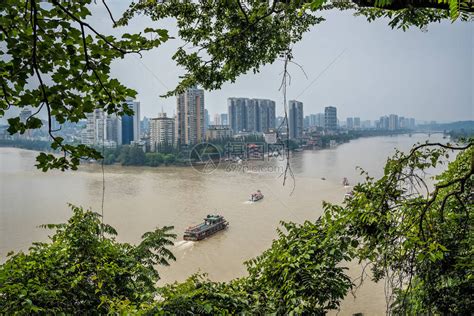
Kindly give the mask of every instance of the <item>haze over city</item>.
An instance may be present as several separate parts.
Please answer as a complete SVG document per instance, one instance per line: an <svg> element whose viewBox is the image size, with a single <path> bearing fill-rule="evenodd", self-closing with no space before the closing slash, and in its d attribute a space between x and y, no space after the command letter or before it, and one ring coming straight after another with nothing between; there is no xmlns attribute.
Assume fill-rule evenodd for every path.
<svg viewBox="0 0 474 316"><path fill-rule="evenodd" d="M394 113L423 120L435 120L441 122L474 119L474 109L472 92L474 67L473 60L473 33L474 27L472 23L451 23L447 21L429 25L427 33L413 27L407 31L393 30L387 25L387 20L378 20L369 24L364 17L354 17L351 12L330 11L323 13L327 20L313 27L294 48L294 61L303 67L308 77L295 65L290 66L292 81L288 91L288 98L303 101L306 114L322 112L325 106L336 106L342 119L353 116L374 120L389 113ZM176 86L181 72L170 58L180 43L180 39L171 39L156 50L144 53L142 59L136 56L128 56L113 67L113 72L124 84L137 90L142 109L142 116L155 117L162 107L171 116L176 109L176 99L172 97L165 99L158 97ZM206 91L205 105L211 115L227 111L227 97L266 98L276 100L278 116L283 113L283 101L279 88L281 80L282 62L278 61L273 64L264 66L258 74L250 73L240 77L235 83L225 83L220 91ZM125 30L138 31L150 25L168 29L171 35L177 37L173 22L167 21L157 24L142 17L134 20ZM102 6L96 5L98 15L90 22L107 30L107 12ZM127 1L111 1L111 10L119 15L128 5Z"/></svg>

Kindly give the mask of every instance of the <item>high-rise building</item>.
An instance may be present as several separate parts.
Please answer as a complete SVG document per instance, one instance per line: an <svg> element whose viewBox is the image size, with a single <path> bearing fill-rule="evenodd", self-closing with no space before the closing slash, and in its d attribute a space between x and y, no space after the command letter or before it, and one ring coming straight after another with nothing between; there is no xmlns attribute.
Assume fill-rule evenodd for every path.
<svg viewBox="0 0 474 316"><path fill-rule="evenodd" d="M96 145L102 143L105 139L106 134L105 125L105 115L102 109L94 109L94 111L86 114L86 127L83 132L82 139L82 143L88 145Z"/></svg>
<svg viewBox="0 0 474 316"><path fill-rule="evenodd" d="M324 128L325 124L325 114L323 113L318 113L314 115L314 122L314 126L319 127L320 127ZM311 119L313 116L313 115L311 115Z"/></svg>
<svg viewBox="0 0 474 316"><path fill-rule="evenodd" d="M220 123L223 125L229 125L228 119L228 115L227 113L224 113L220 114Z"/></svg>
<svg viewBox="0 0 474 316"><path fill-rule="evenodd" d="M273 129L275 125L275 120L276 116L275 109L275 103L273 100L263 99L253 99L252 101L256 104L257 108L256 129L257 132L268 132L268 130Z"/></svg>
<svg viewBox="0 0 474 316"><path fill-rule="evenodd" d="M207 128L210 124L210 116L207 109L204 110L205 122L205 127L207 130Z"/></svg>
<svg viewBox="0 0 474 316"><path fill-rule="evenodd" d="M217 112L214 116L213 125L219 125L223 124L221 122L221 115L218 113Z"/></svg>
<svg viewBox="0 0 474 316"><path fill-rule="evenodd" d="M398 115L394 114L390 114L389 116L388 129L391 130L395 130L399 129L399 122Z"/></svg>
<svg viewBox="0 0 474 316"><path fill-rule="evenodd" d="M115 114L111 114L113 115L108 115L106 119L106 140L111 142L115 142L115 144L120 145L122 145L122 120Z"/></svg>
<svg viewBox="0 0 474 316"><path fill-rule="evenodd" d="M155 151L158 146L161 145L173 146L175 139L175 119L167 117L166 113L159 113L158 118L150 118L150 136L151 150Z"/></svg>
<svg viewBox="0 0 474 316"><path fill-rule="evenodd" d="M140 122L140 129L141 137L146 136L145 134L149 134L148 133L150 129L150 122L148 117L147 119L146 115Z"/></svg>
<svg viewBox="0 0 474 316"><path fill-rule="evenodd" d="M265 99L232 98L231 98L228 98L228 120L232 129L235 133L242 132L265 132L274 127L275 125L275 102L271 100Z"/></svg>
<svg viewBox="0 0 474 316"><path fill-rule="evenodd" d="M360 129L361 127L361 122L360 117L354 117L354 123L353 128L356 129Z"/></svg>
<svg viewBox="0 0 474 316"><path fill-rule="evenodd" d="M304 125L303 118L304 117L303 110L303 103L299 101L294 100L290 100L289 103L289 139L300 139L303 135L303 123Z"/></svg>
<svg viewBox="0 0 474 316"><path fill-rule="evenodd" d="M196 88L197 86L193 86L177 96L177 111L175 121L175 137L177 146L186 145L191 145L199 143L205 140L206 122L206 112L204 106L204 90Z"/></svg>
<svg viewBox="0 0 474 316"><path fill-rule="evenodd" d="M325 107L325 123L324 128L328 130L336 130L338 125L337 122L338 122L337 115L337 108L332 106L327 106L329 107Z"/></svg>
<svg viewBox="0 0 474 316"><path fill-rule="evenodd" d="M348 117L346 120L346 128L350 130L354 128L354 119L352 117Z"/></svg>
<svg viewBox="0 0 474 316"><path fill-rule="evenodd" d="M133 141L138 142L140 139L140 102L134 100L130 98L127 98L126 102L129 108L134 111L134 115L124 115L122 118L122 144L129 144Z"/></svg>
<svg viewBox="0 0 474 316"><path fill-rule="evenodd" d="M250 100L246 98L228 98L227 103L228 101L228 116L229 124L234 133L238 133L240 132L247 131L248 127L247 120L247 105Z"/></svg>

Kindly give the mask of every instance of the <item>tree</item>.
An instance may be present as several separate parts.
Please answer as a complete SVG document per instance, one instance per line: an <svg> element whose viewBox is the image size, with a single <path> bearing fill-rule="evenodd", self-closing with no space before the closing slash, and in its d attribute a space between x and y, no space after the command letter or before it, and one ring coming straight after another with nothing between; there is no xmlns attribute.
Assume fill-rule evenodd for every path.
<svg viewBox="0 0 474 316"><path fill-rule="evenodd" d="M0 265L0 312L8 314L20 313L24 314L37 313L47 314L60 313L74 314L93 313L108 313L107 302L119 299L138 305L153 302L156 291L155 284L159 277L154 265L166 265L175 258L168 248L173 245L172 240L177 236L169 232L174 227L165 227L143 234L141 243L136 246L125 243L118 243L114 237L117 233L111 226L101 223L100 215L91 211L86 211L79 207L71 206L73 214L66 224L51 224L43 227L56 230L49 243L34 243L27 254L21 252L10 256L4 264Z"/></svg>
<svg viewBox="0 0 474 316"><path fill-rule="evenodd" d="M387 161L383 178L376 180L363 171L367 180L355 187L353 197L347 200L347 206L327 205L325 216L331 228L358 245L355 258L368 263L372 268L374 281L379 281L384 279L390 292L391 310L401 314L449 314L468 315L474 308L474 299L468 293L474 293L473 201L474 149L474 140L470 140L467 144L459 146L427 143L416 146L407 154L399 152ZM448 163L449 155L453 152L458 153L456 158L441 175L436 176L434 184L430 185L424 176L431 168Z"/></svg>

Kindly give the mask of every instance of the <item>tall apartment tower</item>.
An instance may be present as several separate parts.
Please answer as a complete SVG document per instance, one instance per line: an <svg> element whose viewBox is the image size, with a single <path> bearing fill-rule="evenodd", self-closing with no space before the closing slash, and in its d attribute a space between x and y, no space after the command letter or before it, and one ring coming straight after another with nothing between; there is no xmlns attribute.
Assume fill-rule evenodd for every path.
<svg viewBox="0 0 474 316"><path fill-rule="evenodd" d="M389 116L388 129L391 130L395 130L399 129L399 120L398 115L394 114L390 114Z"/></svg>
<svg viewBox="0 0 474 316"><path fill-rule="evenodd" d="M290 100L289 103L289 139L300 139L303 135L304 114L303 111L303 103L299 101L294 100Z"/></svg>
<svg viewBox="0 0 474 316"><path fill-rule="evenodd" d="M233 98L228 98L228 122L234 133L245 132L265 132L275 127L276 114L275 113L275 103L273 100L263 99Z"/></svg>
<svg viewBox="0 0 474 316"><path fill-rule="evenodd" d="M175 137L175 119L167 117L166 113L159 113L158 118L150 118L150 139L152 150L154 152L159 145L174 145Z"/></svg>
<svg viewBox="0 0 474 316"><path fill-rule="evenodd" d="M354 127L354 118L352 117L348 117L346 120L346 128L350 130L352 130Z"/></svg>
<svg viewBox="0 0 474 316"><path fill-rule="evenodd" d="M361 127L361 122L360 117L354 117L354 126L353 124L354 129L360 129Z"/></svg>
<svg viewBox="0 0 474 316"><path fill-rule="evenodd" d="M91 112L86 114L86 127L83 132L82 139L82 143L88 145L93 145L100 144L105 139L106 135L105 115L103 109L95 109Z"/></svg>
<svg viewBox="0 0 474 316"><path fill-rule="evenodd" d="M234 133L240 133L238 132L248 131L248 115L247 106L250 100L246 98L228 98L228 122L232 129Z"/></svg>
<svg viewBox="0 0 474 316"><path fill-rule="evenodd" d="M129 108L135 112L132 116L128 115L124 115L122 118L122 144L129 144L133 141L140 141L140 102L132 99L131 98L127 98L126 102Z"/></svg>
<svg viewBox="0 0 474 316"><path fill-rule="evenodd" d="M325 125L324 127L329 130L336 130L337 128L337 109L336 107L328 106L329 107L325 107L325 113L324 111L325 119Z"/></svg>
<svg viewBox="0 0 474 316"><path fill-rule="evenodd" d="M175 122L175 137L177 146L184 145L191 145L199 143L205 140L206 128L206 118L204 104L204 90L196 88L197 86L193 86L182 93L177 95L177 108Z"/></svg>
<svg viewBox="0 0 474 316"><path fill-rule="evenodd" d="M113 115L108 115L106 119L106 140L114 142L118 145L122 145L122 121L120 117L115 114L111 114Z"/></svg>

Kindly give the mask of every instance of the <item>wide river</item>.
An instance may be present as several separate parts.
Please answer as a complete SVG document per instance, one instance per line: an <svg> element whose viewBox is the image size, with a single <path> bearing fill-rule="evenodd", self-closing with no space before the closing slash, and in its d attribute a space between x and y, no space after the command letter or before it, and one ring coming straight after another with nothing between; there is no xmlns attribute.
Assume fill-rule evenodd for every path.
<svg viewBox="0 0 474 316"><path fill-rule="evenodd" d="M281 220L299 222L316 219L322 212L322 201L341 203L347 190L340 182L346 176L351 184L362 180L356 167L360 166L374 176L379 177L387 157L395 152L395 147L406 152L413 144L428 140L426 133L388 137L361 138L331 149L296 153L290 161L295 177L295 186L292 195L293 183L290 178L284 187L280 175L282 163L274 160L255 163L248 170L231 170L220 168L209 174L200 173L189 167L135 167L105 166L105 192L104 221L118 229L118 241L137 243L143 233L158 226L173 225L178 236L173 250L178 260L169 267L159 267L161 278L160 283L182 281L195 272L207 272L210 279L217 281L229 280L247 274L243 262L258 255L270 246ZM37 227L41 224L64 222L72 214L67 202L100 212L102 197L102 173L99 165L83 165L79 171L60 172L54 171L44 173L34 168L36 152L11 148L0 148L0 262L4 261L7 251L27 250L32 241L47 240L48 231ZM367 282L356 292L356 299L351 294L344 300L340 315L348 315L359 312L369 315L385 314L384 285ZM189 225L198 223L209 213L223 214L230 224L229 229L201 242L182 242L182 233ZM266 197L256 204L248 202L249 195L259 188ZM355 278L360 268L351 262L351 273ZM431 141L443 141L442 135L433 134Z"/></svg>

